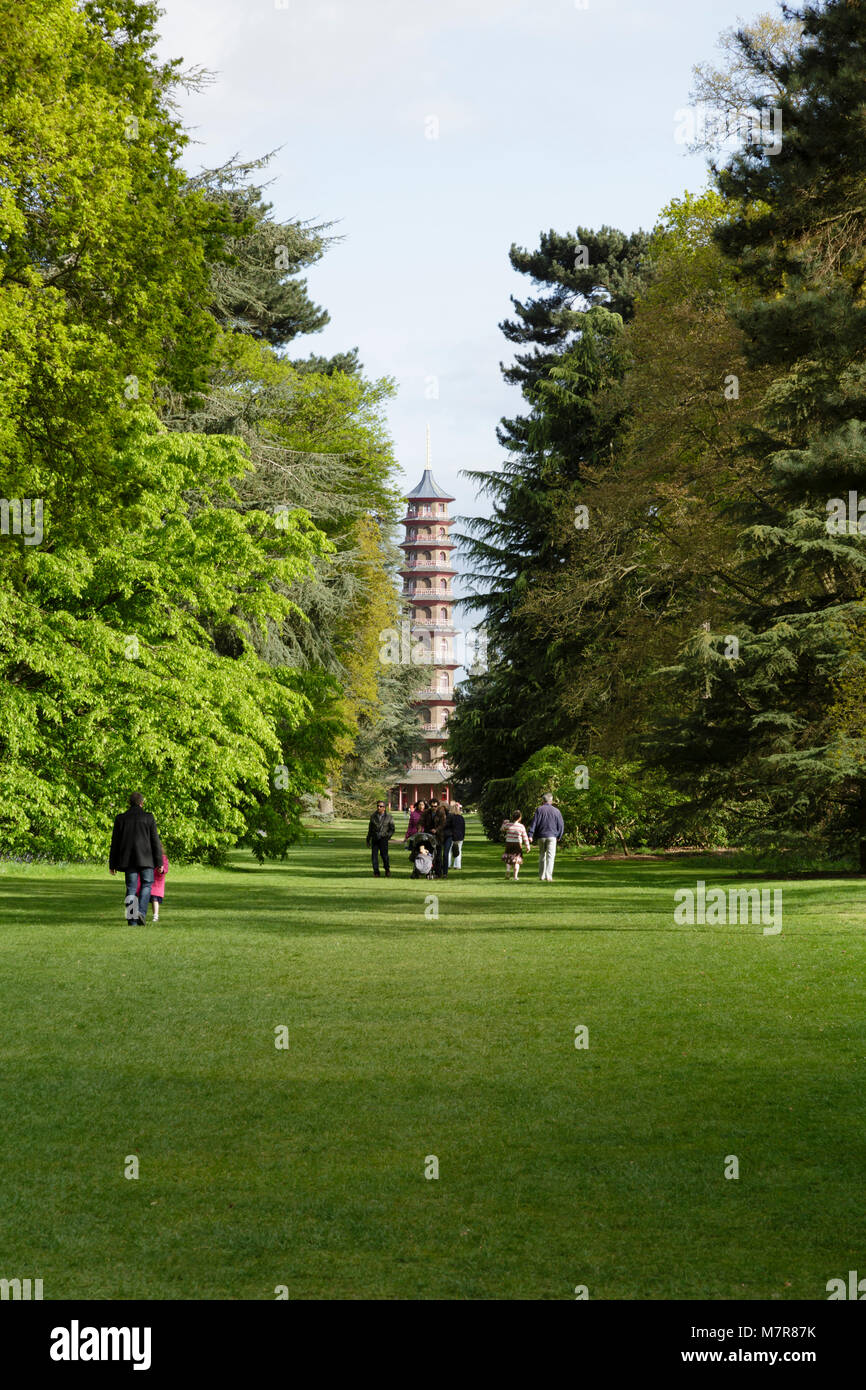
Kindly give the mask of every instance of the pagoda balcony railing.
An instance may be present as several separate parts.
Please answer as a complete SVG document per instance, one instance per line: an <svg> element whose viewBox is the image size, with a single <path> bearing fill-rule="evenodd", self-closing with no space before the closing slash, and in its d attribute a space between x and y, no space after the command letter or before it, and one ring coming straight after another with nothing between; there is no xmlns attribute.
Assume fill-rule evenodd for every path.
<svg viewBox="0 0 866 1390"><path fill-rule="evenodd" d="M405 770L404 776L412 776L423 780L423 775L431 771L444 773L448 773L450 769L443 759L429 764L414 764L409 766Z"/></svg>
<svg viewBox="0 0 866 1390"><path fill-rule="evenodd" d="M447 725L437 726L438 725L420 724L419 728L425 736L438 738L444 740L447 736Z"/></svg>
<svg viewBox="0 0 866 1390"><path fill-rule="evenodd" d="M435 562L418 562L414 563L408 562L400 568L406 570L432 571L437 570L443 573L456 573L456 567L444 562L439 563Z"/></svg>
<svg viewBox="0 0 866 1390"><path fill-rule="evenodd" d="M420 702L432 699L437 699L454 700L453 692L450 687L444 689L428 688L414 692L412 696L413 701Z"/></svg>
<svg viewBox="0 0 866 1390"><path fill-rule="evenodd" d="M440 547L453 551L457 549L456 543L445 537L428 537L426 538L406 538L398 543L400 548L410 553L415 553L420 550L433 550Z"/></svg>
<svg viewBox="0 0 866 1390"><path fill-rule="evenodd" d="M457 630L450 621L435 621L431 619L425 619L416 615L412 620L412 625L413 629L433 629L456 632Z"/></svg>
<svg viewBox="0 0 866 1390"><path fill-rule="evenodd" d="M409 535L409 531L413 530L414 523L411 523L407 532L400 545L456 545L457 542L452 540L448 535ZM430 530L445 531L446 525L450 525L450 521L443 521ZM415 531L419 529L414 526Z"/></svg>

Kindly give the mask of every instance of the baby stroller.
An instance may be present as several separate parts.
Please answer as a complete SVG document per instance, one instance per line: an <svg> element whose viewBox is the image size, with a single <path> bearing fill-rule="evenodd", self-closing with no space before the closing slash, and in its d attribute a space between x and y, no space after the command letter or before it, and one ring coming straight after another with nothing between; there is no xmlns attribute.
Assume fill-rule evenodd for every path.
<svg viewBox="0 0 866 1390"><path fill-rule="evenodd" d="M431 878L433 874L436 841L434 835L427 831L421 831L414 834L407 843L413 865L412 878Z"/></svg>

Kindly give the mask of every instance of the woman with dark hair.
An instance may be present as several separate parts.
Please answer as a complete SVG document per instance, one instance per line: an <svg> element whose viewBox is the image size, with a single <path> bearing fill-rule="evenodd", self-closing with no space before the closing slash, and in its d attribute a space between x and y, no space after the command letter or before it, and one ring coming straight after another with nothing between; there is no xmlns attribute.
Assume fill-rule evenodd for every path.
<svg viewBox="0 0 866 1390"><path fill-rule="evenodd" d="M506 878L513 877L516 882L523 862L523 850L531 848L525 827L522 822L522 814L518 809L510 819L506 818L502 823L501 830L505 836L505 849L502 858L506 865Z"/></svg>
<svg viewBox="0 0 866 1390"><path fill-rule="evenodd" d="M408 841L422 826L426 802L423 800L418 800L410 810L407 830L404 836L404 842Z"/></svg>

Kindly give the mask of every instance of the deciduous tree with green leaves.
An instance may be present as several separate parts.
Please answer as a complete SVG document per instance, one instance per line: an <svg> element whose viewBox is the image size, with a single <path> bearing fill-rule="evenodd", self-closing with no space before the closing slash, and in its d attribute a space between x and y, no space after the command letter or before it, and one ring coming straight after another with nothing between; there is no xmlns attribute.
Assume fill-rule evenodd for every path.
<svg viewBox="0 0 866 1390"><path fill-rule="evenodd" d="M225 255L232 224L224 208L190 187L178 161L185 141L169 99L178 68L153 58L156 5L28 0L0 14L0 365L10 386L0 403L3 494L39 500L44 510L41 545L13 535L0 536L0 834L10 848L89 856L104 853L113 816L136 783L159 815L170 854L218 859L270 808L276 808L268 834L278 853L298 831L302 792L323 783L340 715L310 731L314 695L323 709L337 698L289 669L276 670L256 651L255 634L281 627L293 611L292 591L330 542L301 509L289 510L281 527L263 508L240 506L235 484L248 470L249 457L236 437L168 431L153 406L167 395L190 401L205 388L219 329L211 310L211 266ZM277 770L288 765L288 780L276 785Z"/></svg>

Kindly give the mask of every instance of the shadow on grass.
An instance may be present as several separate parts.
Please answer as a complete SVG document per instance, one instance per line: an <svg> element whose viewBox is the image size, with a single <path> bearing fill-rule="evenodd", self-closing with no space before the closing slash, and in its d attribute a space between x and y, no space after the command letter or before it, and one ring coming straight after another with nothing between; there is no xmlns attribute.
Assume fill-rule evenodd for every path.
<svg viewBox="0 0 866 1390"><path fill-rule="evenodd" d="M243 903L244 923L239 924L237 906L202 902L201 896L189 897L178 892L171 911L163 908L158 925L149 916L146 927L129 927L119 910L110 915L103 897L94 903L68 902L65 913L50 913L50 904L36 905L31 902L11 914L10 927L41 928L63 927L65 933L111 934L120 932L129 940L143 932L148 943L159 938L195 937L215 933L241 933L250 937L264 935L295 939L337 935L389 939L411 934L426 936L542 935L637 934L660 936L708 936L753 934L762 937L761 924L723 925L673 923L669 907L654 912L645 905L597 901L585 904L578 921L573 902L559 920L544 902L490 905L489 914L496 920L484 921L487 911L484 905L445 902L443 916L432 923L423 917L424 899L395 899L389 904L334 903L324 907L320 895L303 894L284 904L267 900ZM835 924L820 927L821 940L850 935L851 924L840 928ZM797 921L786 924L785 937L797 934Z"/></svg>
<svg viewBox="0 0 866 1390"><path fill-rule="evenodd" d="M561 856L553 884L541 884L531 858L520 881L506 888L504 872L490 845L479 845L477 857L469 851L467 867L443 880L412 880L402 848L393 852L393 877L374 883L367 856L351 835L352 865L340 860L340 847L323 862L320 851L324 834L296 850L287 862L231 864L170 883L158 927L149 915L146 928L130 928L122 916L123 883L95 870L92 880L52 875L0 878L0 899L4 921L9 927L62 927L66 930L212 932L237 930L242 915L246 932L293 937L355 933L390 938L413 932L427 936L530 932L535 934L646 933L661 935L728 930L761 932L758 923L734 928L676 924L673 920L673 891L703 876L708 884L726 886L765 879L787 882L777 876L734 871L731 865L698 866L691 862L587 863ZM786 935L802 924L815 929L818 911L831 920L819 928L823 937L847 934L855 923L832 922L834 910L851 912L860 880L853 875L798 874L794 913L786 912ZM438 897L443 920L430 922L423 918L426 897ZM826 884L835 879L840 890L835 902L827 903Z"/></svg>

